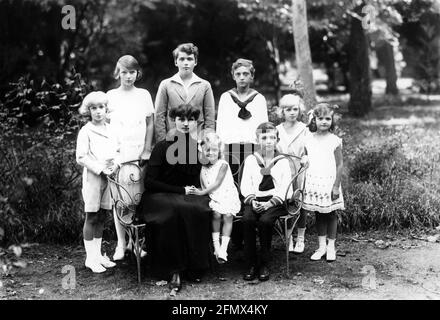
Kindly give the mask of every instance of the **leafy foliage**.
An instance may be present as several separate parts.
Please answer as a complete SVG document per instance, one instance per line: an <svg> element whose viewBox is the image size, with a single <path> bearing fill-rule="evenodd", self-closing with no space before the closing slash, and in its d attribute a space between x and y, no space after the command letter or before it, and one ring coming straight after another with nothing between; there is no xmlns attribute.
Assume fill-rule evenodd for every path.
<svg viewBox="0 0 440 320"><path fill-rule="evenodd" d="M0 119L3 125L0 129L0 174L3 182L0 186L0 222L4 235L2 241L19 243L24 240L57 241L67 241L78 238L78 231L82 222L82 210L80 200L80 171L75 161L75 139L81 121L77 115L77 109L83 97L89 88L82 79L81 75L77 74L63 85L57 84L49 84L44 81L38 86L26 76L13 85L13 89L6 95L6 102L0 105Z"/></svg>

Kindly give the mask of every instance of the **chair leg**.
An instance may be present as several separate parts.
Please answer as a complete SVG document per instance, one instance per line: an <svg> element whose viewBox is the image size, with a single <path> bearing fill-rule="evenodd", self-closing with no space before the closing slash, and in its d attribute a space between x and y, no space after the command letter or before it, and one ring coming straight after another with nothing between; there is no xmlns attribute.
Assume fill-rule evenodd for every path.
<svg viewBox="0 0 440 320"><path fill-rule="evenodd" d="M138 284L139 288L141 284L141 252L142 248L140 246L139 241L139 237L138 228L135 228L135 238L134 249L136 258L138 277Z"/></svg>
<svg viewBox="0 0 440 320"><path fill-rule="evenodd" d="M284 238L285 245L286 263L286 274L288 278L289 276L289 243L290 237L288 233L287 220L288 219L285 219L284 224L284 230L285 240Z"/></svg>

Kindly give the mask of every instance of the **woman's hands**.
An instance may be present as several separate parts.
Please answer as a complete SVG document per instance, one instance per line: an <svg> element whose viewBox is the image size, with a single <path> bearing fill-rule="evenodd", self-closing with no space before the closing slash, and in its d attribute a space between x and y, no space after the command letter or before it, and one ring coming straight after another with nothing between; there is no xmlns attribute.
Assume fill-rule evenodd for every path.
<svg viewBox="0 0 440 320"><path fill-rule="evenodd" d="M198 195L203 196L201 195L206 195L206 192L194 186L185 186L185 194L188 195Z"/></svg>

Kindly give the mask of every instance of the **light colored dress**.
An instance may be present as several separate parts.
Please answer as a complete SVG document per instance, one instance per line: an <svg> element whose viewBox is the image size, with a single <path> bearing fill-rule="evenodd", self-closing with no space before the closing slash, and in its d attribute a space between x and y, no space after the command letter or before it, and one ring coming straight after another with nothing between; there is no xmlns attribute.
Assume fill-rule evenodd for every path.
<svg viewBox="0 0 440 320"><path fill-rule="evenodd" d="M336 177L336 162L334 152L337 147L342 145L342 139L331 133L326 135L320 135L313 133L306 138L305 147L307 151L309 162L309 166L306 172L303 209L311 211L317 211L321 213L329 213L335 210L345 210L344 201L341 186L339 189L339 198L333 201L331 199L331 193Z"/></svg>
<svg viewBox="0 0 440 320"><path fill-rule="evenodd" d="M279 141L277 145L278 151L285 154L293 155L301 158L304 154L304 146L307 136L311 134L309 130L305 124L299 121L294 131L289 134L284 127L283 123L279 124L276 128L278 129L279 135ZM292 176L296 174L300 168L300 159L294 158L289 162L292 174ZM298 178L296 187L302 188L304 178L304 174L301 174Z"/></svg>
<svg viewBox="0 0 440 320"><path fill-rule="evenodd" d="M121 162L139 160L144 148L146 131L146 117L152 116L154 112L154 107L150 93L146 89L136 88L128 92L118 89L109 90L107 93L109 100L108 106L109 110L108 116L110 119L110 124L121 143Z"/></svg>
<svg viewBox="0 0 440 320"><path fill-rule="evenodd" d="M206 189L216 181L220 168L224 163L228 166L225 176L220 186L215 190L209 194L210 199L209 205L211 209L221 214L231 214L235 216L241 209L241 204L236 186L235 186L231 170L228 163L224 159L219 159L216 163L210 166L203 166L200 175L202 183Z"/></svg>

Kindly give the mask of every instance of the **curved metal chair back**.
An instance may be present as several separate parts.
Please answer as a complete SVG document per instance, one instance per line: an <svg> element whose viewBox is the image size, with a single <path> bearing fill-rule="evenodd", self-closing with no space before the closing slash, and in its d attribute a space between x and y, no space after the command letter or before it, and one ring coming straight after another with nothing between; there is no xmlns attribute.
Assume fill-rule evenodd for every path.
<svg viewBox="0 0 440 320"><path fill-rule="evenodd" d="M137 264L138 284L140 287L141 279L141 270L140 263L142 248L144 241L144 237L140 238L139 235L140 230L145 227L145 224L140 224L136 219L136 207L140 200L144 189L142 181L142 170L136 161L122 163L121 165L114 173L111 177L107 177L110 185L110 193L114 203L113 207L114 215L125 229L129 237L129 243L133 243L133 252L135 255Z"/></svg>

